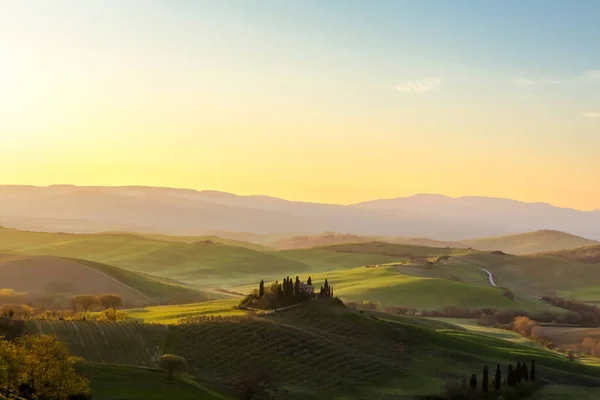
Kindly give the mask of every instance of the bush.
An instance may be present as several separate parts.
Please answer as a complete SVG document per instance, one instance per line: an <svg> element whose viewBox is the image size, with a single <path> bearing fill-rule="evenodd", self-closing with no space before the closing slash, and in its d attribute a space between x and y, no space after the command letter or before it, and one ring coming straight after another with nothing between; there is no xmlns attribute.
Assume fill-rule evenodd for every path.
<svg viewBox="0 0 600 400"><path fill-rule="evenodd" d="M187 371L187 361L182 357L170 354L166 354L161 356L159 360L159 368L167 371L169 379L172 379L174 376L178 378L180 374Z"/></svg>

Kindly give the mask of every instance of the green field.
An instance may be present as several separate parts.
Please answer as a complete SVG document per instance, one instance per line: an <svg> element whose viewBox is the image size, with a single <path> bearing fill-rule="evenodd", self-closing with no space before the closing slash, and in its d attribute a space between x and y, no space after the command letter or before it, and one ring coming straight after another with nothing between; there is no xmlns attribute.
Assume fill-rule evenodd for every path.
<svg viewBox="0 0 600 400"><path fill-rule="evenodd" d="M562 297L567 299L571 299L583 302L590 303L600 303L600 285L596 285L592 286L587 286L574 289L570 290L563 290L558 292L558 295Z"/></svg>
<svg viewBox="0 0 600 400"><path fill-rule="evenodd" d="M538 299L526 296L516 296L516 301L511 300L504 296L501 289L492 287L488 285L477 285L444 279L421 277L400 273L395 265L372 268L361 267L345 270L330 271L312 275L313 284L317 289L323 285L325 278L334 288L334 295L339 297L345 301L370 302L379 302L384 306L400 306L425 310L441 309L451 305L468 308L477 309L487 308L525 310L533 312L546 311L564 312ZM235 287L236 292L250 293L258 285L247 285L240 287ZM301 279L306 281L307 275L301 275Z"/></svg>
<svg viewBox="0 0 600 400"><path fill-rule="evenodd" d="M240 304L240 298L235 297L229 299L204 302L203 303L178 305L160 306L132 309L125 310L128 319L146 323L174 324L178 323L183 318L199 316L220 316L224 317L237 316L244 316L249 314L245 311L233 308Z"/></svg>
<svg viewBox="0 0 600 400"><path fill-rule="evenodd" d="M49 255L89 260L116 266L130 270L144 272L176 279L186 283L204 287L219 285L224 282L243 282L256 278L274 276L284 273L293 274L309 270L305 264L283 257L271 252L264 252L242 247L231 246L223 244L201 244L172 241L163 241L130 234L69 234L29 232L0 228L0 251L11 251L31 255Z"/></svg>
<svg viewBox="0 0 600 400"><path fill-rule="evenodd" d="M177 384L166 382L165 376L151 370L94 366L91 375L93 388L98 398L117 398L137 399L146 392L155 391L153 397L170 390L184 397L196 395L200 398L220 398L213 393L201 394L208 388L228 396L236 396L227 387L233 376L250 368L269 370L277 389L273 394L274 399L310 399L335 398L360 399L410 398L414 395L441 391L448 382L458 382L466 375L480 371L483 365L536 359L539 377L563 385L600 386L600 374L596 368L569 361L559 354L513 341L496 338L488 332L477 332L447 322L377 313L352 311L334 300L320 300L271 315L230 320L210 320L190 325L160 325L129 323L109 323L61 321L45 321L40 331L54 333L68 344L74 352L97 364L111 364L153 366L151 351L158 346L162 351L183 356L189 361L191 379ZM41 322L29 321L31 327Z"/></svg>
<svg viewBox="0 0 600 400"><path fill-rule="evenodd" d="M457 257L462 261L486 268L493 274L496 284L507 287L515 291L539 296L563 290L572 290L596 284L600 285L600 276L597 272L597 266L550 256L529 256L497 255L481 252L474 252Z"/></svg>
<svg viewBox="0 0 600 400"><path fill-rule="evenodd" d="M84 367L84 372L90 379L93 397L104 400L162 400L167 399L190 400L224 400L229 398L202 386L189 377L185 377L180 381L169 381L163 371L145 368L95 364L89 364Z"/></svg>
<svg viewBox="0 0 600 400"><path fill-rule="evenodd" d="M595 400L600 398L600 388L590 387L571 386L549 385L544 387L538 392L533 395L529 400L564 400L568 399L587 400Z"/></svg>
<svg viewBox="0 0 600 400"><path fill-rule="evenodd" d="M99 363L151 367L155 365L154 357L157 347L164 348L168 330L165 326L150 324L128 323L120 323L105 321L65 321L29 320L28 325L28 332L34 333L55 335L58 339L66 343L74 354L82 357L89 361Z"/></svg>

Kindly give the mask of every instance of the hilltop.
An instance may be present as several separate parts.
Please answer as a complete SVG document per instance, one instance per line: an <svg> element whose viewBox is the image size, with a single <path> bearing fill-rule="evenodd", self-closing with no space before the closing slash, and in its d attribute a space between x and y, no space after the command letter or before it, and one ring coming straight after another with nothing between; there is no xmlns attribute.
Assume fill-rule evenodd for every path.
<svg viewBox="0 0 600 400"><path fill-rule="evenodd" d="M595 245L581 247L569 250L565 250L553 252L549 252L545 255L559 257L564 259L577 261L587 263L596 264L600 264L600 243Z"/></svg>
<svg viewBox="0 0 600 400"><path fill-rule="evenodd" d="M172 303L208 300L215 297L205 293L188 288L182 285L164 281L158 278L145 276L109 265L91 262L86 260L70 259L52 256L30 256L12 253L6 254L0 253L0 281L3 289L12 289L20 299L49 298L58 296L70 297L78 295L118 294L127 306L146 305L156 303ZM10 296L5 296L3 302L11 302Z"/></svg>
<svg viewBox="0 0 600 400"><path fill-rule="evenodd" d="M571 249L598 244L597 241L588 239L563 232L552 230L538 230L538 231L506 236L495 237L476 239L461 241L467 246L478 250L489 251L500 250L506 253L513 254L528 254L557 251L567 249Z"/></svg>

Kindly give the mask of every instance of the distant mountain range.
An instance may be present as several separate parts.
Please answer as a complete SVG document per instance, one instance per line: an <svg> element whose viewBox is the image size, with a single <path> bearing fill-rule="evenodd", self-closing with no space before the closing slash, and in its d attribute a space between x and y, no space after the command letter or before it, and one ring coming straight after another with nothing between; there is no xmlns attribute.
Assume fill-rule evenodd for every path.
<svg viewBox="0 0 600 400"><path fill-rule="evenodd" d="M506 199L479 197L452 198L440 195L422 194L403 198L375 200L351 205L324 204L292 201L266 196L239 196L225 192L149 187L79 187L67 185L46 187L22 186L0 186L0 225L22 229L49 231L90 232L122 230L153 233L198 235L222 231L264 234L318 234L326 231L373 236L423 237L452 241L492 236L498 236L545 229L563 231L593 239L600 239L600 211L583 211L557 207L544 203L527 203Z"/></svg>

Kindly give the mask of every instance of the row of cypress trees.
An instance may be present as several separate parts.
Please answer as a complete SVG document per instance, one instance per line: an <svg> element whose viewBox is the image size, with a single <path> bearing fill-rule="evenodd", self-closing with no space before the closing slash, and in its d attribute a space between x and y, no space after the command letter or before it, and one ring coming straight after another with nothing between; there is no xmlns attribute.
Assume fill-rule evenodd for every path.
<svg viewBox="0 0 600 400"><path fill-rule="evenodd" d="M535 360L531 360L530 369L525 362L518 362L515 369L510 363L508 366L506 379L502 380L502 373L499 363L497 366L493 383L494 390L499 391L501 390L502 386L514 387L523 382L532 381L536 380ZM490 391L488 366L486 364L483 369L481 386L481 390L484 392ZM478 388L477 374L472 374L469 384L470 388L474 390Z"/></svg>

